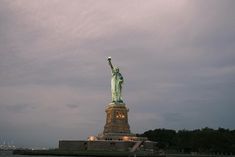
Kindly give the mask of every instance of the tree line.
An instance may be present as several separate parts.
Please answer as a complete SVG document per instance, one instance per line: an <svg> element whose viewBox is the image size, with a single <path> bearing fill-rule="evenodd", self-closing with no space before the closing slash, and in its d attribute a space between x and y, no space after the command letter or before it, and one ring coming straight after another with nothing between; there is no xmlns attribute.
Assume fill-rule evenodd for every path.
<svg viewBox="0 0 235 157"><path fill-rule="evenodd" d="M161 149L169 150L173 150L177 152L181 152L188 153L192 152L205 153L230 153L235 154L235 130L231 130L222 128L215 129L207 128L208 127L200 129L192 130L181 130L177 131L170 129L160 129L150 130L138 135L139 136L143 136L148 138L149 140L158 142L158 147Z"/></svg>

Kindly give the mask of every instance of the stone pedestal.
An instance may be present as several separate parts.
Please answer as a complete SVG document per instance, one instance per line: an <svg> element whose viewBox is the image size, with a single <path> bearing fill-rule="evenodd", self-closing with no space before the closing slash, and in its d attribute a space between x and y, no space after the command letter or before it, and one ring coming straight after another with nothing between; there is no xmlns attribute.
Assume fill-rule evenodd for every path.
<svg viewBox="0 0 235 157"><path fill-rule="evenodd" d="M140 141L147 140L147 138L143 137L137 137L135 134L131 133L130 128L128 121L128 114L129 110L126 106L125 103L110 103L106 108L105 113L106 111L106 124L105 124L103 133L99 134L97 137L98 140L103 140L122 141Z"/></svg>
<svg viewBox="0 0 235 157"><path fill-rule="evenodd" d="M105 111L107 116L106 117L106 125L105 123L103 134L114 133L121 134L129 134L130 132L130 128L128 122L128 113L129 109L127 109L125 104L123 103L110 103L107 107Z"/></svg>

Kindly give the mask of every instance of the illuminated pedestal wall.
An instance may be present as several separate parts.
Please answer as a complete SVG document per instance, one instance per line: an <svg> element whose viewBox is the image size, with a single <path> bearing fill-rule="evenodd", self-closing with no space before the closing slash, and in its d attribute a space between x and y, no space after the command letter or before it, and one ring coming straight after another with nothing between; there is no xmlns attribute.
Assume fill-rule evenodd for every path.
<svg viewBox="0 0 235 157"><path fill-rule="evenodd" d="M128 141L133 141L146 140L146 138L144 137L136 137L136 135L131 133L130 128L128 121L128 114L129 110L124 103L110 103L107 107L105 111L106 113L106 123L104 127L104 130L102 134L98 135L97 139L100 140L109 140Z"/></svg>
<svg viewBox="0 0 235 157"><path fill-rule="evenodd" d="M121 104L110 103L106 109L105 111L107 116L106 117L106 124L105 124L103 133L105 134L110 133L125 133L129 134L130 132L130 128L128 122L128 111L129 111L123 103Z"/></svg>

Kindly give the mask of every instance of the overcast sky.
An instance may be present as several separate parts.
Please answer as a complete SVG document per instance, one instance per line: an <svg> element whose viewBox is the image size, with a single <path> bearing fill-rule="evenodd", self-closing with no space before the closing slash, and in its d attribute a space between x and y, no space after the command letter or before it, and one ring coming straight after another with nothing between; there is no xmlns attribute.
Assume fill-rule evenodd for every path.
<svg viewBox="0 0 235 157"><path fill-rule="evenodd" d="M58 139L85 139L91 135L96 135L102 131L105 123L105 108L111 100L110 84L111 72L107 60L107 56L112 56L112 61L114 65L119 67L124 78L123 95L124 101L129 109L129 121L132 133L142 133L150 129L160 128L177 129L194 129L206 127L216 128L220 127L235 129L235 16L235 0L227 0L150 0L146 1L130 0L68 0L13 0L0 0L0 144L4 141L23 147L58 147Z"/></svg>

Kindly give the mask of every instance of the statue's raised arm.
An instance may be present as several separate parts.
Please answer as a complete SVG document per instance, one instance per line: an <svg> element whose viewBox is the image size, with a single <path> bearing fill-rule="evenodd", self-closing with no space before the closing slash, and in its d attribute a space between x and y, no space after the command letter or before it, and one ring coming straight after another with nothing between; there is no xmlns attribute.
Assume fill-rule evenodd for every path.
<svg viewBox="0 0 235 157"><path fill-rule="evenodd" d="M108 57L108 61L112 71L113 71L113 66L111 62L111 57Z"/></svg>

